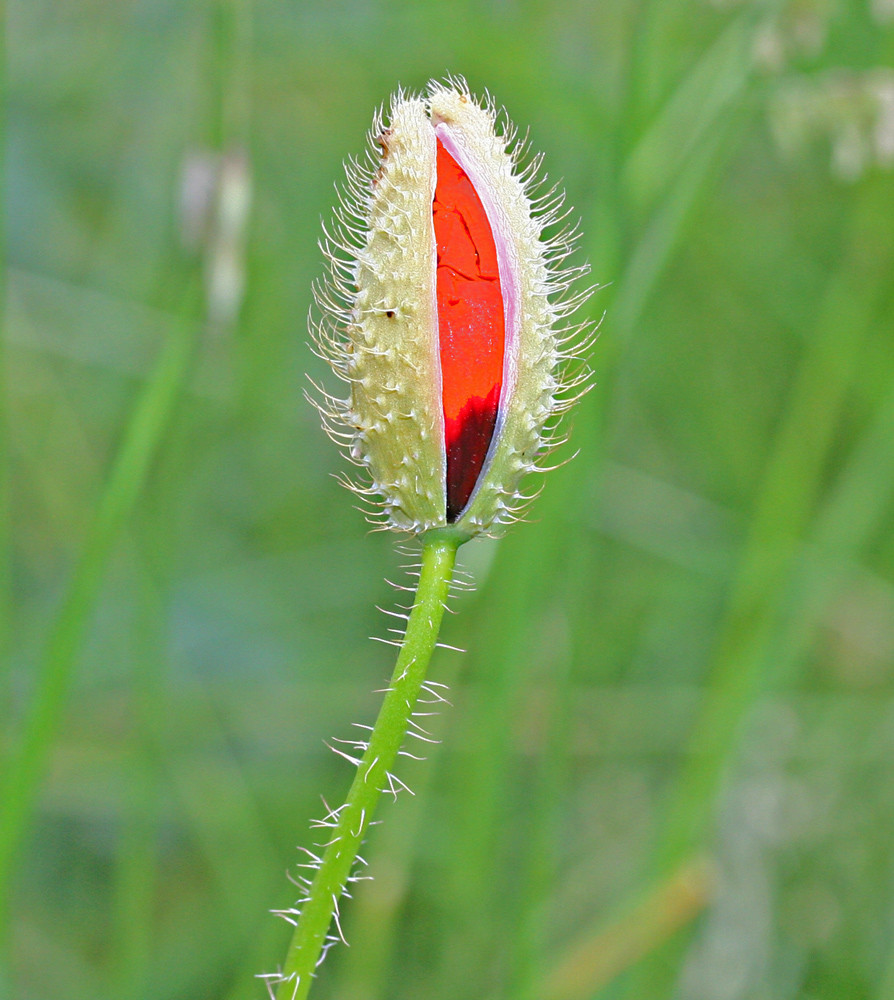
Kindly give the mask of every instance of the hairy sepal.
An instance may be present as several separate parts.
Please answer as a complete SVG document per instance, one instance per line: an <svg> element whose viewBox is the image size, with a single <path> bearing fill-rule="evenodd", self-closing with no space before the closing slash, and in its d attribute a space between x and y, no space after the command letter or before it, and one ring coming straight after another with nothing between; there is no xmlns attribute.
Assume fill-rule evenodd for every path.
<svg viewBox="0 0 894 1000"><path fill-rule="evenodd" d="M350 164L336 231L322 243L330 263L330 281L317 288L316 299L324 314L315 329L317 348L351 389L348 398L323 395L318 404L329 433L370 475L370 484L350 484L373 508L370 516L389 528L421 534L438 527L468 538L480 533L497 534L523 511L530 499L519 492L520 479L528 472L541 469L538 459L562 440L555 431L559 417L589 385L590 373L582 358L590 342L587 326L563 323L589 295L590 288L575 293L574 284L588 270L587 266L564 267L578 240L573 228L546 239L544 231L562 219L563 196L554 190L537 199L539 157L522 170L512 127L498 133L493 103L476 103L462 79L452 78L443 83L431 82L426 99L398 93L393 99L387 129L378 115L371 130L368 163ZM447 525L444 439L436 296L436 251L431 210L436 181L436 139L440 139L471 179L487 213L497 247L506 322L504 373L497 422L481 474L466 506L453 524Z"/></svg>

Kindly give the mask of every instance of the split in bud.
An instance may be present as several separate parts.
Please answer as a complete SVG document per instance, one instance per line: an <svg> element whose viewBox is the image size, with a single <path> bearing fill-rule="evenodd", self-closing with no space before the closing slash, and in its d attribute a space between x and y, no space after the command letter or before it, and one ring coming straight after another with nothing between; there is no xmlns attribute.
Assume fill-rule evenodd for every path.
<svg viewBox="0 0 894 1000"><path fill-rule="evenodd" d="M556 441L555 421L587 388L589 372L583 364L569 373L568 360L580 359L590 340L579 325L561 325L591 292L571 290L586 266L563 266L576 241L574 227L544 240L544 230L562 220L563 195L554 191L531 200L538 158L520 172L513 128L497 134L495 108L472 99L463 80L430 83L426 98L395 95L387 129L377 117L372 130L368 164L350 163L336 231L322 245L330 264L330 279L314 291L324 317L315 327L316 346L351 390L346 399L324 393L319 406L328 432L372 478L371 486L348 485L377 504L374 513L390 527L417 533L451 526L462 538L497 530L517 516L527 500L518 493L519 480Z"/></svg>

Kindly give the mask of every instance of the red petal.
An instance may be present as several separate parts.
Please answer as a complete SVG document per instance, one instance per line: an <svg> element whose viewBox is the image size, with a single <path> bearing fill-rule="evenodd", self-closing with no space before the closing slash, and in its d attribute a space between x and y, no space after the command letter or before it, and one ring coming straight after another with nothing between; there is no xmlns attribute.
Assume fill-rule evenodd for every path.
<svg viewBox="0 0 894 1000"><path fill-rule="evenodd" d="M467 504L480 475L495 427L502 383L505 334L503 303L494 239L483 205L467 175L437 140L437 184L432 208L437 249L437 293L443 409L445 419L447 522L454 522Z"/></svg>

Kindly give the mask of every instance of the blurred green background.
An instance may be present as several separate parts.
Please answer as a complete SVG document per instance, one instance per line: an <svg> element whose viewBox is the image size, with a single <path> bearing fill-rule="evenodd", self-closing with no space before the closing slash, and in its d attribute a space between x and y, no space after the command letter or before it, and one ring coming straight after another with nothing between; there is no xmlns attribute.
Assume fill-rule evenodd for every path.
<svg viewBox="0 0 894 1000"><path fill-rule="evenodd" d="M385 634L407 558L367 526L331 473L345 468L302 396L305 372L326 378L305 337L311 281L324 270L316 242L346 156L360 153L373 111L400 84L411 89L452 71L505 105L583 219L582 254L603 286L587 307L603 327L591 358L597 386L573 417L576 460L550 476L528 522L499 543L475 542L461 551L475 590L458 597L442 638L468 652L439 651L430 676L451 686L451 706L433 724L444 743L400 772L417 794L384 805L366 853L373 875L343 910L348 941L325 960L314 997L718 1000L894 998L894 4L889 0L446 2L220 0L11 0L8 12L7 253L2 432L5 472L1 559L3 812L0 824L0 891L5 925L1 993L18 998L245 998L265 995L257 978L281 962L290 928L267 912L296 897L285 876L314 839L308 821L345 794L350 772L322 743L373 719L394 652L367 637Z"/></svg>

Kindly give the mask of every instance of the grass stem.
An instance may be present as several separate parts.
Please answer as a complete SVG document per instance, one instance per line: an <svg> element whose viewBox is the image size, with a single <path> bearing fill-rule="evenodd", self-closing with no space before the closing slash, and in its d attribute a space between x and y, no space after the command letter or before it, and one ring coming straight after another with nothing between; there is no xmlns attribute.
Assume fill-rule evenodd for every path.
<svg viewBox="0 0 894 1000"><path fill-rule="evenodd" d="M5 938L10 889L18 850L34 806L82 642L90 622L109 559L136 502L189 369L193 348L192 330L180 330L165 344L155 371L139 399L112 468L85 545L56 618L37 673L35 690L19 744L6 768L2 788L0 819L0 942Z"/></svg>

